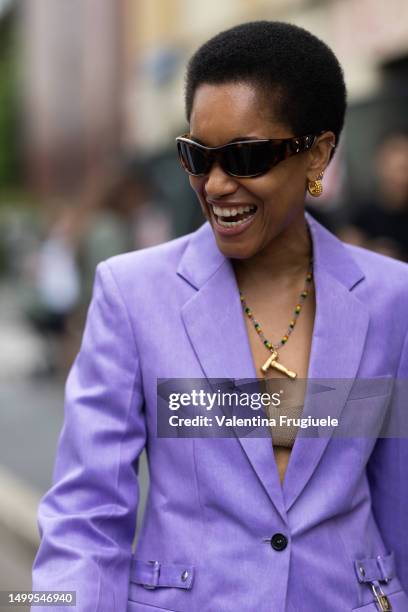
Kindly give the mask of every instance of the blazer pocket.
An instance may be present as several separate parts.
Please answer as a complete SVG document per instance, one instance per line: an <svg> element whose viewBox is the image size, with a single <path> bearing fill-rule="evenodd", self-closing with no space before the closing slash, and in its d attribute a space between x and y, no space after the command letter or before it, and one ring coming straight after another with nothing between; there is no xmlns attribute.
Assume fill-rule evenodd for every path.
<svg viewBox="0 0 408 612"><path fill-rule="evenodd" d="M408 598L400 583L396 574L395 558L393 550L391 553L354 560L354 569L358 580L362 587L361 594L361 602L358 607L352 608L354 612L361 610L366 612L382 610L386 612L391 609L394 612L405 612L408 608Z"/></svg>
<svg viewBox="0 0 408 612"><path fill-rule="evenodd" d="M379 437L389 437L388 426L390 403L392 401L393 379L383 377L376 379L359 379L355 380L349 394L340 416L338 428L334 432L334 436L343 437L359 437L369 439L375 439Z"/></svg>
<svg viewBox="0 0 408 612"><path fill-rule="evenodd" d="M356 379L354 381L347 399L347 401L380 397L384 397L390 396L393 390L394 380L391 375L384 375L384 376L368 378Z"/></svg>
<svg viewBox="0 0 408 612"><path fill-rule="evenodd" d="M130 576L130 581L140 585L148 589L155 589L161 587L174 587L182 589L191 589L193 584L194 574L194 567L190 565L178 564L162 563L156 560L152 561L146 561L133 557L131 561Z"/></svg>
<svg viewBox="0 0 408 612"><path fill-rule="evenodd" d="M159 607L139 602L128 600L126 612L178 612L177 610L166 608Z"/></svg>
<svg viewBox="0 0 408 612"><path fill-rule="evenodd" d="M162 562L158 560L144 560L132 555L130 569L128 599L128 612L178 612L186 611L191 609L192 587L194 582L195 566L188 564Z"/></svg>

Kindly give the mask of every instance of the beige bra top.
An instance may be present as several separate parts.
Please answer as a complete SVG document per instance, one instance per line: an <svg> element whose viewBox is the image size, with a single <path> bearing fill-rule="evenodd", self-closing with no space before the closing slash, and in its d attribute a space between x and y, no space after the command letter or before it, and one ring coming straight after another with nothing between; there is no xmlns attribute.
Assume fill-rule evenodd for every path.
<svg viewBox="0 0 408 612"><path fill-rule="evenodd" d="M282 390L280 405L276 406L270 405L265 408L266 416L270 419L274 419L277 424L269 427L272 438L272 442L274 446L293 447L299 427L294 425L279 421L282 414L289 419L298 418L302 415L304 398L305 384L306 381L290 380L282 382L282 379L273 378L264 380L265 390L268 394L276 393Z"/></svg>

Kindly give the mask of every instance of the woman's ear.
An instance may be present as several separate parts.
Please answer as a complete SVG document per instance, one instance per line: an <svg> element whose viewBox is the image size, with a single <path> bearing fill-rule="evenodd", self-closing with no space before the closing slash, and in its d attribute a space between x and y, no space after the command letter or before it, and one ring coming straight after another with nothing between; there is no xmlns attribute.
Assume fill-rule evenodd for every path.
<svg viewBox="0 0 408 612"><path fill-rule="evenodd" d="M324 172L330 160L331 153L335 146L336 142L336 137L332 131L325 131L323 134L319 135L309 152L309 162L306 175L309 181L315 181L320 174Z"/></svg>

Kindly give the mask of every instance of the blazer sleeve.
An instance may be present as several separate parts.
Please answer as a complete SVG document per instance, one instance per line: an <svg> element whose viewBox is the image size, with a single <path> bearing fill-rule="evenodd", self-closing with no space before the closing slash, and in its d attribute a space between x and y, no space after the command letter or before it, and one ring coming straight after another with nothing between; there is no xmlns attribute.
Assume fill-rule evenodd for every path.
<svg viewBox="0 0 408 612"><path fill-rule="evenodd" d="M391 403L387 428L392 437L384 437L378 439L369 460L367 468L367 474L371 492L373 512L386 546L395 554L397 574L404 589L408 594L408 436L408 396L406 392L408 387L408 333L403 346Z"/></svg>
<svg viewBox="0 0 408 612"><path fill-rule="evenodd" d="M88 311L80 349L68 376L65 388L64 421L58 442L51 487L39 501L37 520L41 540L32 568L33 590L65 590L76 591L76 608L65 606L32 606L32 612L56 610L91 612L124 612L127 608L131 550L136 524L137 508L139 499L138 472L139 456L146 442L146 429L140 365L134 336L126 308L108 261L97 264L92 297Z"/></svg>

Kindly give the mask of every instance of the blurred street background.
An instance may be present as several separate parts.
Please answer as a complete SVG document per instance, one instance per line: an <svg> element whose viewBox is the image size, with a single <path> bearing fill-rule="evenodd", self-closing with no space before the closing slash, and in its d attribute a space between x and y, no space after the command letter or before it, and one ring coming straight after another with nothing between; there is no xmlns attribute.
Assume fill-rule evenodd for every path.
<svg viewBox="0 0 408 612"><path fill-rule="evenodd" d="M325 175L323 196L308 204L311 213L342 239L408 262L408 0L138 0L0 0L0 550L0 589L31 589L31 566L39 540L36 521L37 502L50 486L58 436L63 422L64 382L79 346L97 262L111 255L156 244L197 229L204 220L176 156L174 137L188 130L183 111L184 72L188 56L208 37L239 22L260 19L288 21L307 28L328 43L342 63L349 94L349 106L345 129L336 156ZM145 459L141 465L142 495L138 523L142 514L148 480Z"/></svg>

